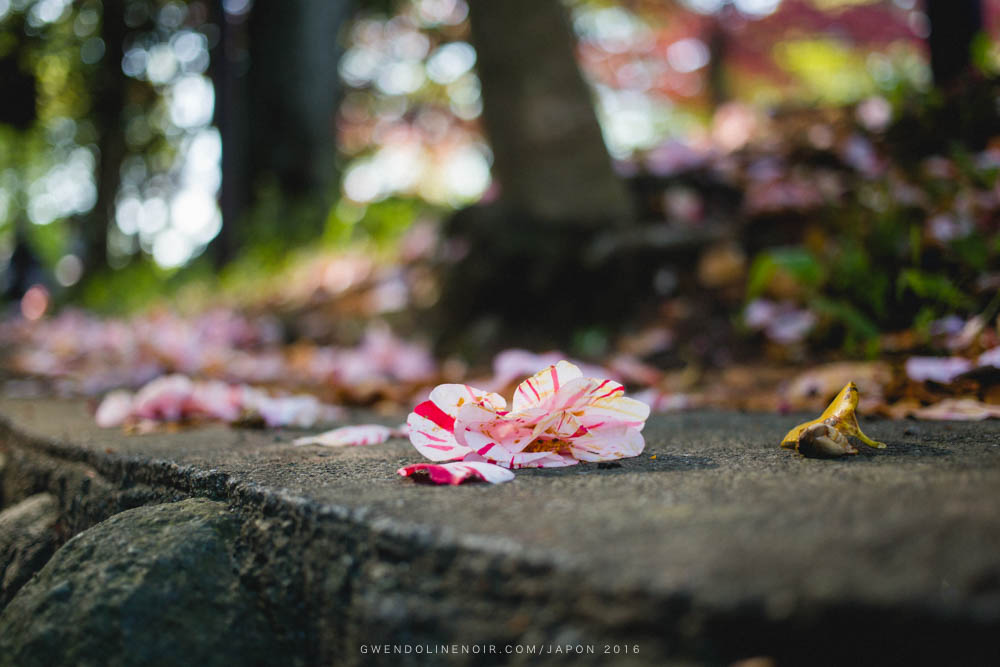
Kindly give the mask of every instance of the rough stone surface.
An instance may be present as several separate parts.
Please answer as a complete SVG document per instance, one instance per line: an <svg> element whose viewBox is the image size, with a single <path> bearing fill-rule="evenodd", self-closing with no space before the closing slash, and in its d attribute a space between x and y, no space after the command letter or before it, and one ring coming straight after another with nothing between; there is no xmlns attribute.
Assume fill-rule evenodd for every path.
<svg viewBox="0 0 1000 667"><path fill-rule="evenodd" d="M272 664L277 655L268 652L269 637L257 616L253 599L241 586L236 574L233 550L239 526L224 504L202 498L130 510L116 515L68 541L34 579L22 588L0 616L0 665L14 667L65 665L238 665Z"/></svg>
<svg viewBox="0 0 1000 667"><path fill-rule="evenodd" d="M291 431L256 432L219 427L135 436L97 429L82 402L0 400L0 445L18 472L5 472L8 488L52 490L51 470L70 463L92 469L115 494L142 487L153 500L177 493L226 501L240 521L238 564L241 578L267 613L270 634L297 647L284 664L423 664L427 656L361 654L364 643L494 645L500 655L449 655L450 664L539 663L539 656L503 654L506 645L594 645L596 655L547 655L541 662L607 664L604 646L638 646L639 652L614 658L618 663L657 664L673 661L721 664L752 656L771 656L780 664L850 664L862 662L1000 664L1000 441L1000 423L865 422L864 431L889 447L841 460L808 460L777 446L782 434L807 416L692 413L650 419L645 454L618 464L520 472L511 484L432 487L396 477L395 468L421 459L405 440L358 448L293 447Z"/></svg>
<svg viewBox="0 0 1000 667"><path fill-rule="evenodd" d="M57 529L59 518L57 499L49 493L41 493L32 496L0 512L0 610L2 610L23 585L48 561L61 541Z"/></svg>

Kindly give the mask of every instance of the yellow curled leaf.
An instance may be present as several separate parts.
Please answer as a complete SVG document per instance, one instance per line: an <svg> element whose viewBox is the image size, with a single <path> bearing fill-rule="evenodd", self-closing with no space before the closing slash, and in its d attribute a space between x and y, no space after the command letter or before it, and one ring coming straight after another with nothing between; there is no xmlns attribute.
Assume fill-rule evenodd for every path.
<svg viewBox="0 0 1000 667"><path fill-rule="evenodd" d="M881 449L887 446L883 443L874 441L862 432L857 422L856 411L859 400L859 391L854 382L849 382L840 392L837 396L817 419L801 424L790 430L781 443L781 447L797 449L800 438L804 431L815 424L825 424L833 428L844 436L857 438L867 446Z"/></svg>

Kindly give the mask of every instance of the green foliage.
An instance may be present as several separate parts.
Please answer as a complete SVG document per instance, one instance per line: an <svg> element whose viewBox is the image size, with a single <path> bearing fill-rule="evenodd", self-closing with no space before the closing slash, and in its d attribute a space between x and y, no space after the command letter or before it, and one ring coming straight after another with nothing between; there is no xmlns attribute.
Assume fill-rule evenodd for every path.
<svg viewBox="0 0 1000 667"><path fill-rule="evenodd" d="M329 245L342 245L349 242L370 241L379 246L390 244L399 238L421 215L436 211L434 207L416 198L395 197L366 205L354 204L345 199L332 208L327 218L324 239Z"/></svg>
<svg viewBox="0 0 1000 667"><path fill-rule="evenodd" d="M830 323L842 326L844 331L844 346L849 349L854 348L859 342L873 340L880 332L878 326L857 307L849 301L833 299L822 297L815 297L809 304L813 311L822 316L826 317Z"/></svg>
<svg viewBox="0 0 1000 667"><path fill-rule="evenodd" d="M79 301L81 306L108 314L123 314L146 309L175 294L182 288L198 283L214 284L213 271L209 258L203 257L196 260L182 270L161 268L148 258L137 259L125 267L117 270L107 269L83 284Z"/></svg>
<svg viewBox="0 0 1000 667"><path fill-rule="evenodd" d="M967 148L955 148L945 156L934 157L933 169L924 164L899 166L882 178L870 178L849 186L846 196L811 215L802 245L763 250L754 258L748 278L747 299L769 294L797 300L821 318L812 340L841 346L852 353L872 354L882 333L910 329L926 340L931 322L951 313L965 317L983 313L994 294L981 291L979 277L1000 267L1000 231L990 219L989 194L997 186L998 169ZM896 197L902 178L920 199Z"/></svg>
<svg viewBox="0 0 1000 667"><path fill-rule="evenodd" d="M766 250L757 255L750 269L747 288L748 296L754 298L764 293L768 286L780 273L784 273L806 289L816 288L824 279L825 269L811 252L802 247L781 247Z"/></svg>
<svg viewBox="0 0 1000 667"><path fill-rule="evenodd" d="M944 275L928 273L917 269L905 269L899 275L897 282L897 297L901 298L908 289L921 299L933 301L952 309L961 310L971 309L974 301L955 285L950 278Z"/></svg>

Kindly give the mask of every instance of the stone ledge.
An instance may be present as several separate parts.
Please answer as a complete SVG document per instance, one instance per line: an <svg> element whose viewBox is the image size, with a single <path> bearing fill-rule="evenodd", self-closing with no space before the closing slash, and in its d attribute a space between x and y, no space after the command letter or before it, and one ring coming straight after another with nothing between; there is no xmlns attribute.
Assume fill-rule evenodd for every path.
<svg viewBox="0 0 1000 667"><path fill-rule="evenodd" d="M97 429L80 401L0 401L0 446L8 455L4 501L17 500L11 490L20 486L54 493L67 513L83 490L57 492L73 466L91 471L116 499L101 506L108 515L127 507L197 495L227 502L241 519L241 578L269 611L273 632L302 646L289 664L420 663L419 655L362 656L364 643L479 644L638 644L641 652L618 659L637 664L664 664L664 659L720 663L759 654L790 662L831 663L909 659L919 663L964 657L967 664L992 662L1000 653L994 638L1000 626L1000 425L873 422L864 428L890 448L842 461L810 461L777 448L776 442L796 418L700 413L653 418L647 429L647 452L616 467L521 472L511 484L435 488L395 478L394 469L420 458L408 443L393 440L383 446L334 450L289 445L295 434L210 428L135 437ZM546 661L580 663L581 656L548 655ZM483 656L457 655L453 664L481 663ZM82 527L102 518L90 503L92 516L75 524ZM512 656L511 662L539 662L539 656ZM608 661L597 652L594 665Z"/></svg>

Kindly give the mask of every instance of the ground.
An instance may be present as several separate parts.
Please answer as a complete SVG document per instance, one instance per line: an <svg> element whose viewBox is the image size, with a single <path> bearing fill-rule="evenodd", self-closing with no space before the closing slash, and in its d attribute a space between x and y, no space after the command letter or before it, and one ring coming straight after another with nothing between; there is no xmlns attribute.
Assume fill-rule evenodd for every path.
<svg viewBox="0 0 1000 667"><path fill-rule="evenodd" d="M445 644L583 644L597 647L591 661L599 665L605 645L639 649L616 659L633 664L696 663L721 664L758 655L779 664L909 661L996 665L1000 624L1000 423L864 422L865 432L889 446L843 460L811 460L777 447L781 437L801 417L702 412L652 417L646 427L647 451L633 460L555 470L521 471L511 484L435 487L396 477L396 468L421 458L407 441L340 449L292 446L296 432L239 430L220 426L137 436L95 427L86 403L74 401L0 400L0 448L8 459L2 490L5 506L32 492L61 493L60 506L71 516L85 493L65 479L85 474L133 505L201 495L228 503L242 522L243 581L258 593L279 632L298 632L303 640L293 664L372 661L360 648L364 642ZM421 660L412 655L385 659L385 664ZM457 664L472 664L472 656L449 656ZM572 661L555 653L548 662Z"/></svg>

